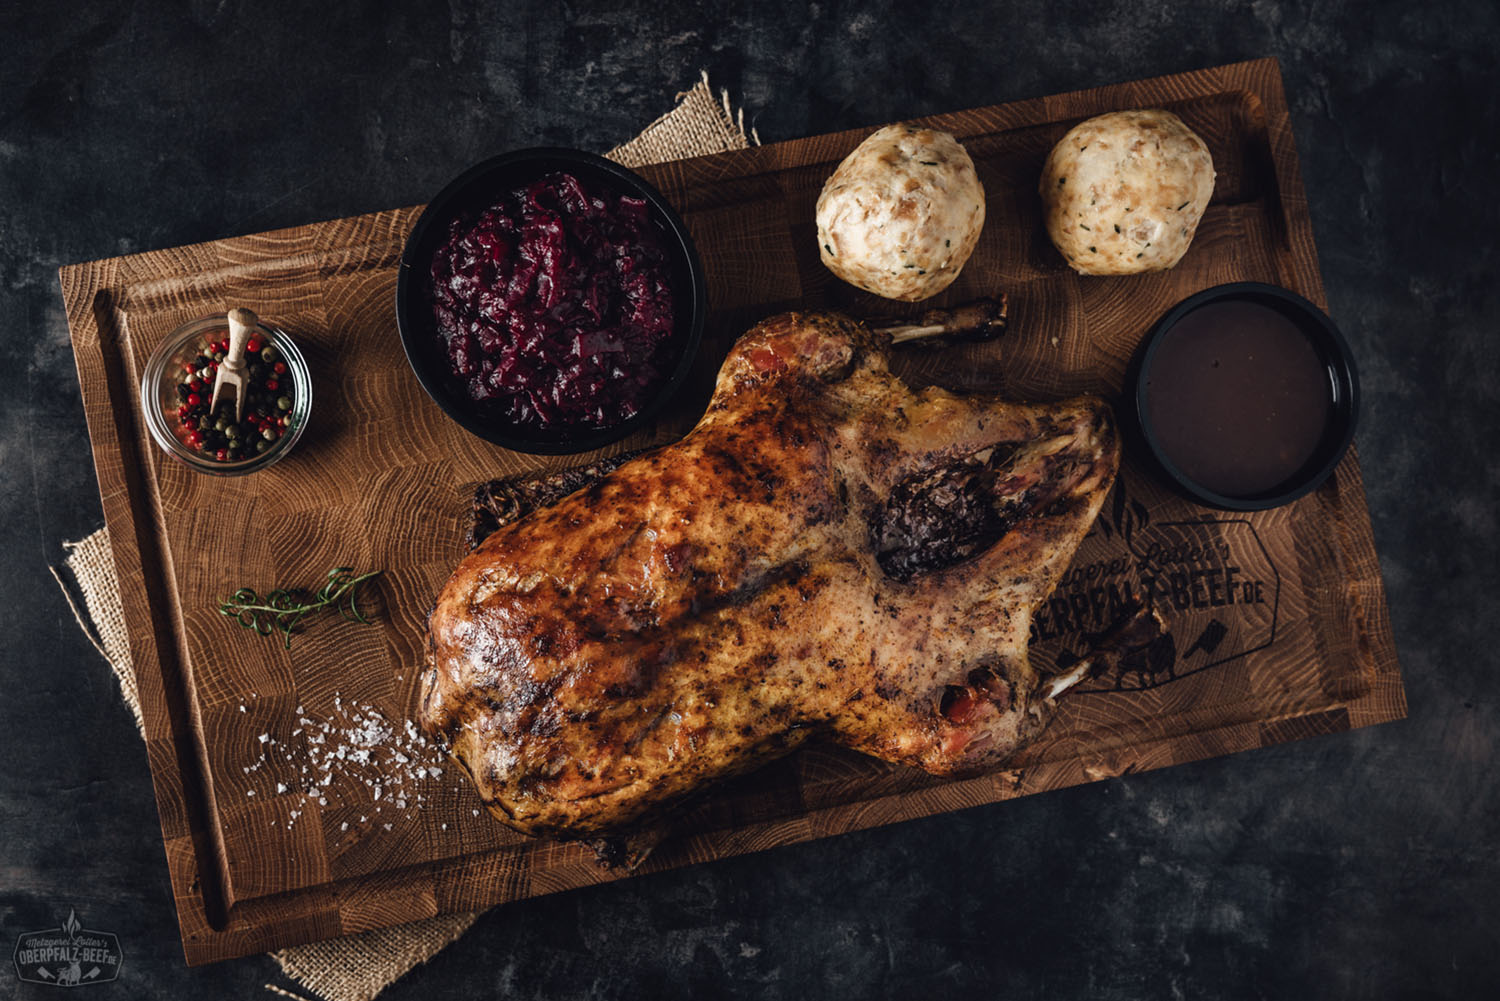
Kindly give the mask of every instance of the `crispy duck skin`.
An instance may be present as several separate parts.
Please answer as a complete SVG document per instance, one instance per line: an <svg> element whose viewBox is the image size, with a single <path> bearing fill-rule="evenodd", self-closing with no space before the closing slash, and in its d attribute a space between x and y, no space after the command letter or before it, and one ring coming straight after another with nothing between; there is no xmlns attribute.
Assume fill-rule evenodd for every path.
<svg viewBox="0 0 1500 1001"><path fill-rule="evenodd" d="M684 440L629 460L581 489L492 531L442 588L431 616L419 722L465 766L494 814L529 834L582 838L625 830L712 781L745 772L816 737L939 774L971 774L996 767L1044 726L1052 706L1026 656L1031 613L1049 595L1104 501L1119 464L1119 445L1110 409L1094 397L1031 406L933 388L913 392L887 369L891 337L834 314L792 313L769 318L742 337L725 360L706 415Z"/></svg>

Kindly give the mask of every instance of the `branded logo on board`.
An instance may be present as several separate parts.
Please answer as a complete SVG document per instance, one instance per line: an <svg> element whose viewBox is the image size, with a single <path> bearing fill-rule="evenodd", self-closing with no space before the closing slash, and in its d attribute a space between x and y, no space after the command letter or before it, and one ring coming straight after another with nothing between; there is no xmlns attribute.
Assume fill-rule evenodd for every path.
<svg viewBox="0 0 1500 1001"><path fill-rule="evenodd" d="M1032 623L1032 662L1044 673L1062 672L1086 655L1094 642L1143 600L1164 614L1169 626L1166 634L1122 658L1116 670L1080 682L1073 693L1132 691L1153 688L1241 658L1270 646L1276 637L1283 575L1249 517L1202 514L1187 520L1156 521L1147 506L1129 496L1122 478L1053 595L1037 610Z"/></svg>
<svg viewBox="0 0 1500 1001"><path fill-rule="evenodd" d="M22 934L18 939L13 956L17 977L22 981L62 987L73 987L114 981L118 976L122 962L122 954L117 937L112 933L83 928L71 908L67 918L58 928Z"/></svg>

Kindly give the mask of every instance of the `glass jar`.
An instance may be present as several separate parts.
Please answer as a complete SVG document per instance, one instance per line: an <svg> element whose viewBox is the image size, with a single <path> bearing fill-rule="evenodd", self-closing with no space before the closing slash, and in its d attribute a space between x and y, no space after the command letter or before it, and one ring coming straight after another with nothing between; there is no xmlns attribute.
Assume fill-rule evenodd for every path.
<svg viewBox="0 0 1500 1001"><path fill-rule="evenodd" d="M214 430L224 412L224 401L213 415L206 415L206 403L211 399L215 372L208 366L198 367L203 359L212 359L211 343L229 340L228 314L221 313L194 320L176 329L157 346L147 363L141 379L140 404L152 439L169 455L200 473L229 476L249 474L275 463L290 452L306 428L312 405L312 383L306 360L288 333L258 322L254 338L275 349L271 359L246 357L247 365L263 364L274 371L253 379L248 368L249 393L259 396L259 406L246 405L245 416L258 415L248 426L235 425L235 441L252 453L243 457L219 459L215 451L205 451L204 444L223 432ZM204 413L184 424L181 411L189 402L188 393L197 393ZM264 388L266 378L274 378L278 384L275 391ZM178 388L196 380L200 390ZM288 409L279 409L280 400L290 396ZM274 373L277 361L286 365L284 373ZM254 451L262 440L268 443L261 451ZM232 413L234 398L227 394Z"/></svg>

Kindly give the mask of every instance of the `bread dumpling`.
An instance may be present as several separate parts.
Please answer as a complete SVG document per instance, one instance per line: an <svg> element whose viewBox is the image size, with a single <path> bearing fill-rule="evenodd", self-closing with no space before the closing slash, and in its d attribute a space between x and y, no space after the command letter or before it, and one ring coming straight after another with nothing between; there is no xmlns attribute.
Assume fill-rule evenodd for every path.
<svg viewBox="0 0 1500 1001"><path fill-rule="evenodd" d="M1050 239L1075 271L1089 275L1118 275L1170 269L1185 255L1213 193L1215 172L1207 145L1176 116L1164 110L1132 110L1105 114L1086 120L1070 130L1048 155L1039 184Z"/></svg>
<svg viewBox="0 0 1500 1001"><path fill-rule="evenodd" d="M953 282L974 249L985 218L985 197L971 157L950 133L898 123L878 130L851 152L826 182L816 206L817 233L822 263L844 281L884 298L917 302L937 294Z"/></svg>

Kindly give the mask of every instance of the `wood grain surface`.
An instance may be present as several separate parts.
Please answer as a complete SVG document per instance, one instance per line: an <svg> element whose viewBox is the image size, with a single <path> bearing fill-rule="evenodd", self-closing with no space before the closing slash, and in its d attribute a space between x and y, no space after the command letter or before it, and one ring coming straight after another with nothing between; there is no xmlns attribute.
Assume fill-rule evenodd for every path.
<svg viewBox="0 0 1500 1001"><path fill-rule="evenodd" d="M458 770L405 733L417 693L424 615L462 552L465 508L475 483L591 458L545 459L509 453L462 432L423 393L402 354L392 312L397 262L415 207L68 267L61 277L103 503L114 546L167 855L188 962L202 963L612 879L583 847L530 841L490 820ZM1400 717L1406 710L1355 452L1323 489L1284 509L1240 516L1201 509L1167 491L1132 459L1065 581L1038 616L1033 656L1044 670L1070 661L1131 590L1150 589L1172 618L1169 638L1069 697L1045 736L997 774L951 782L832 749L806 749L698 801L643 869L657 870ZM1266 280L1325 303L1277 64L1265 60L923 119L958 136L973 156L988 196L987 227L961 278L929 307L1002 290L1010 295L1011 330L1000 342L904 354L897 368L908 380L1044 400L1089 390L1117 397L1135 344L1162 312L1193 292L1231 280ZM729 344L755 321L786 308L831 307L872 318L920 312L843 285L818 264L812 208L826 175L869 131L863 129L642 169L686 219L706 264L712 313L692 380L654 430L618 444L610 452L665 442L693 426ZM1169 107L1208 142L1218 173L1215 195L1186 258L1170 273L1086 279L1068 270L1045 236L1035 182L1048 149L1072 124L1095 113L1144 106ZM250 477L201 477L167 457L148 438L135 392L144 361L178 324L241 304L290 332L309 358L315 387L312 424L286 460ZM317 586L335 565L384 570L370 598L371 627L313 623L289 649L234 628L215 608L236 587Z"/></svg>

